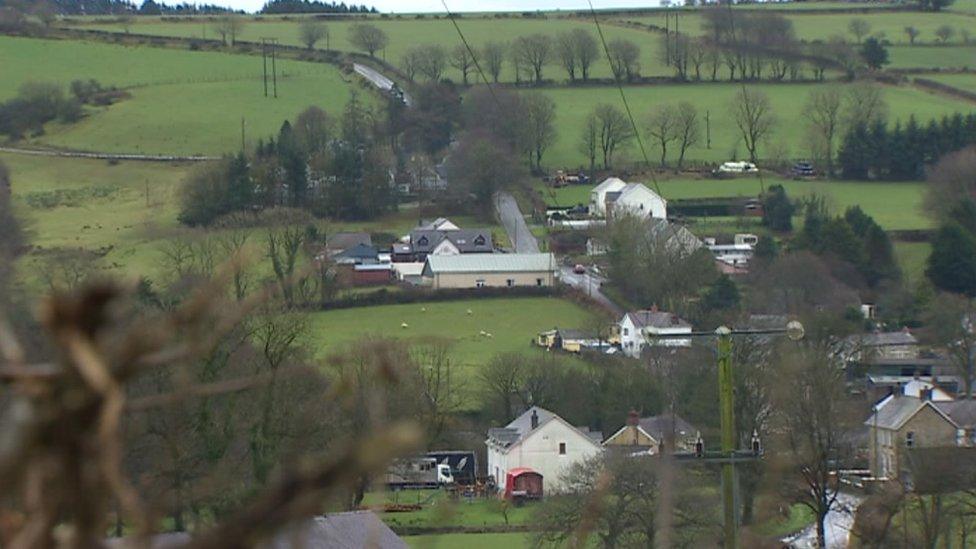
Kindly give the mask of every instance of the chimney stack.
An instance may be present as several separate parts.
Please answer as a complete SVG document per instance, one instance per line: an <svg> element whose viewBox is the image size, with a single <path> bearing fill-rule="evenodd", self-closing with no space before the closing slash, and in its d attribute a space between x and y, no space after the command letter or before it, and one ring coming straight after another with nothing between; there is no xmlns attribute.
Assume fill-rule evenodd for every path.
<svg viewBox="0 0 976 549"><path fill-rule="evenodd" d="M531 419L531 429L535 430L538 426L539 422L538 414L537 411L534 409L532 410Z"/></svg>
<svg viewBox="0 0 976 549"><path fill-rule="evenodd" d="M639 423L639 415L637 411L633 409L631 409L628 414L627 421L627 426L637 426Z"/></svg>

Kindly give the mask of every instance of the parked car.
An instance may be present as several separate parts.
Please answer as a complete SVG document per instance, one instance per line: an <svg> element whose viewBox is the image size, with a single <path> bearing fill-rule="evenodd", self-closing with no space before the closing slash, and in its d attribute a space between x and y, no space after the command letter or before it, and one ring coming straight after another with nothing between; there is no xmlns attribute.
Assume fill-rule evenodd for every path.
<svg viewBox="0 0 976 549"><path fill-rule="evenodd" d="M730 161L723 163L711 173L718 177L729 176L741 174L745 174L758 173L759 169L756 165L750 162L743 161L739 162L735 161Z"/></svg>
<svg viewBox="0 0 976 549"><path fill-rule="evenodd" d="M797 179L801 178L814 177L816 173L813 166L810 162L798 162L793 165L791 172L792 176Z"/></svg>

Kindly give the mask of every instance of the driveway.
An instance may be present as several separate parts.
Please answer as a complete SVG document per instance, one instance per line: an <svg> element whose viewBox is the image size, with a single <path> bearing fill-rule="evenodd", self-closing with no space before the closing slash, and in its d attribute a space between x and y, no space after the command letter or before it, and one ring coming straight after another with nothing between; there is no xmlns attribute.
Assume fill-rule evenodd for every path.
<svg viewBox="0 0 976 549"><path fill-rule="evenodd" d="M390 91L394 85L394 81L369 66L356 63L352 66L355 72L378 88L384 91ZM404 103L408 106L412 106L412 99L404 90Z"/></svg>
<svg viewBox="0 0 976 549"><path fill-rule="evenodd" d="M532 253L540 253L538 241L529 229L513 195L508 192L498 192L495 197L496 210L500 220L508 235L515 253L527 254Z"/></svg>

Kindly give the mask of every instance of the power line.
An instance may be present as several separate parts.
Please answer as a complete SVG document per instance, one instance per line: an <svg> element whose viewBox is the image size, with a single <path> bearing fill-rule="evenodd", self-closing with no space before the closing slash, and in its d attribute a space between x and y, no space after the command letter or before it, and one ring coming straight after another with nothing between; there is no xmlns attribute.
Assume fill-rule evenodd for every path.
<svg viewBox="0 0 976 549"><path fill-rule="evenodd" d="M454 13L449 8L445 0L440 0L459 37L471 57L476 69L484 83L488 88L493 100L500 109L501 105L496 95L493 87L481 67L476 54L468 42L456 20Z"/></svg>

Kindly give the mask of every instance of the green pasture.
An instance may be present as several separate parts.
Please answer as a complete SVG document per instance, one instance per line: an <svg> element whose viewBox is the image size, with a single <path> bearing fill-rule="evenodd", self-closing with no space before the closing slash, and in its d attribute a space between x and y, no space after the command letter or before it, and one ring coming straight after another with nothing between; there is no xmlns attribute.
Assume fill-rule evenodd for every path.
<svg viewBox="0 0 976 549"><path fill-rule="evenodd" d="M925 78L931 80L939 82L970 93L976 93L976 73L968 73L966 74L946 74L926 75Z"/></svg>
<svg viewBox="0 0 976 549"><path fill-rule="evenodd" d="M14 201L18 217L24 222L33 249L20 264L20 277L29 284L38 281L42 264L39 260L49 249L80 249L105 252L100 261L101 266L118 274L134 276L150 274L155 267L159 246L164 239L179 231L176 221L176 189L190 168L186 165L167 165L156 163L122 162L112 166L104 160L70 159L28 156L0 153L0 160L10 168ZM43 205L45 199L54 201Z"/></svg>
<svg viewBox="0 0 976 549"><path fill-rule="evenodd" d="M778 10L792 21L798 39L806 41L827 40L834 36L840 36L849 41L857 40L847 29L851 19L862 19L870 25L870 35L884 38L894 44L909 44L909 39L904 30L907 26L915 26L921 33L916 39L916 43L938 42L935 30L944 25L948 25L957 31L950 42L961 43L963 39L960 33L960 29L973 29L976 25L976 19L958 13L901 11L858 13L818 13L818 10L792 10L790 5ZM694 34L702 33L702 20L700 12L681 11L678 20L678 31ZM665 27L665 16L663 12L643 15L621 17L622 20ZM744 13L740 7L739 13Z"/></svg>
<svg viewBox="0 0 976 549"><path fill-rule="evenodd" d="M789 197L796 199L814 194L824 195L835 212L841 213L850 206L858 205L887 230L931 228L932 222L925 214L922 208L925 187L925 183L905 182L799 181L787 179L765 177L762 182L767 187L774 184L783 185ZM666 199L684 199L722 197L756 197L761 191L761 182L756 176L730 179L717 179L663 178L658 181L658 188ZM536 187L548 202L552 202L553 192L557 204L563 205L588 204L591 185L577 185L556 189L549 189L540 182ZM645 184L654 189L655 185L649 180L644 180Z"/></svg>
<svg viewBox="0 0 976 549"><path fill-rule="evenodd" d="M450 525L459 525L467 527L498 527L506 525L500 500L493 498L463 499L451 500L444 491L434 490L406 490L395 492L374 492L367 494L363 504L367 507L376 507L387 503L414 504L422 504L422 509L418 511L381 513L384 522L393 527L423 527L427 528ZM508 525L520 525L529 522L536 506L532 505L517 507L509 505L507 511Z"/></svg>
<svg viewBox="0 0 976 549"><path fill-rule="evenodd" d="M109 107L89 109L88 116L78 123L67 125L50 124L36 143L74 149L108 152L187 155L196 154L216 155L241 149L242 118L248 143L274 134L285 119L292 119L307 106L317 105L337 115L348 99L352 80L330 65L289 61L279 61L278 98L264 97L261 58L251 56L118 46L95 43L0 38L0 66L12 62L14 78L4 79L7 93L13 93L22 81L33 80L67 83L74 78L97 78L102 84L127 87L132 97ZM129 73L127 67L139 67Z"/></svg>
<svg viewBox="0 0 976 549"><path fill-rule="evenodd" d="M931 244L927 242L894 242L894 251L903 272L910 282L922 282L925 278L925 270L928 258L931 253Z"/></svg>
<svg viewBox="0 0 976 549"><path fill-rule="evenodd" d="M458 19L458 24L470 45L477 48L490 41L509 42L520 36L538 33L554 36L558 33L578 28L587 29L596 37L596 28L591 21L552 17L540 19L505 17L468 17ZM449 18L425 16L421 20L409 15L401 18L372 18L368 21L389 35L389 45L385 50L377 53L378 57L396 65L405 51L412 46L424 44L438 44L449 50L462 43ZM158 18L138 18L129 28L130 33L187 38L218 38L212 27L212 22L204 18L184 18L185 22L163 21ZM245 41L258 41L263 37L277 38L282 45L303 46L299 39L299 17L286 21L279 18L248 18L239 39ZM659 60L659 36L635 29L613 28L610 38L627 38L640 45L642 74L649 75L671 74ZM355 51L349 40L350 28L362 20L345 20L326 23L330 32L330 40L316 44L316 48L346 51ZM555 61L545 69L545 78L565 81L566 74ZM123 27L116 23L96 22L82 27L113 32L124 32ZM606 78L611 75L605 57L601 56L592 73L593 77ZM507 60L502 80L514 81L514 71ZM444 75L459 82L462 74L449 67ZM477 76L473 71L470 77Z"/></svg>
<svg viewBox="0 0 976 549"><path fill-rule="evenodd" d="M953 45L945 46L917 46L897 45L889 48L889 63L888 68L900 69L913 68L969 69L976 68L976 46ZM973 24L976 25L976 17Z"/></svg>
<svg viewBox="0 0 976 549"><path fill-rule="evenodd" d="M697 107L702 125L703 140L686 153L686 160L718 163L730 159L747 157L747 152L741 142L741 136L732 116L732 100L742 85L729 83L704 83L696 85L667 84L663 85L631 86L625 89L630 107L641 130L654 106L688 101ZM557 104L556 123L559 131L556 141L543 159L543 163L552 167L579 167L589 162L578 149L586 118L599 103L608 103L623 108L618 94L609 88L543 89ZM770 139L760 149L760 157L801 158L809 155L801 112L809 93L818 86L842 84L759 84L748 87L763 91L768 95L778 122ZM908 86L886 86L885 96L890 108L890 117L895 120L905 120L913 113L921 122L955 112L969 112L976 109L973 104L960 100L933 94ZM641 158L635 143L615 156L615 164L623 166ZM661 154L652 141L644 137L645 148L652 162L656 162ZM704 121L707 112L710 119L711 149L706 148ZM677 160L672 145L669 160Z"/></svg>
<svg viewBox="0 0 976 549"><path fill-rule="evenodd" d="M310 346L317 356L324 357L348 344L358 340L385 337L418 341L433 338L442 338L452 344L452 357L469 372L471 366L484 363L498 353L532 350L531 342L538 332L556 327L573 328L585 328L594 319L590 313L576 303L553 297L531 298L506 298L472 299L455 301L377 306L311 313L310 318ZM400 327L405 322L408 328Z"/></svg>

